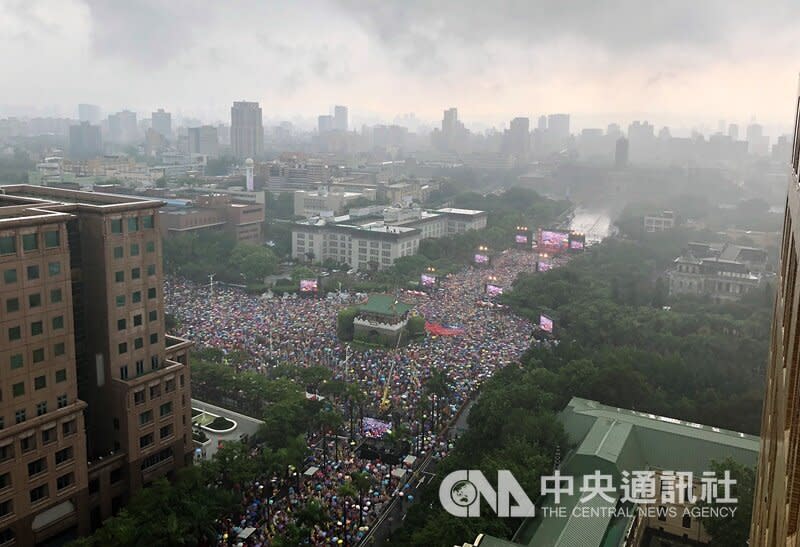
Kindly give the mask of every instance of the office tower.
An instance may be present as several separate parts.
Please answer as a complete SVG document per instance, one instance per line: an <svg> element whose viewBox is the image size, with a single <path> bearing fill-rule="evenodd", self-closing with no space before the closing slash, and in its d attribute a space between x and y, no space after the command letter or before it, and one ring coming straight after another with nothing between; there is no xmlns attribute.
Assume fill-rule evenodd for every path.
<svg viewBox="0 0 800 547"><path fill-rule="evenodd" d="M333 130L334 124L334 118L329 115L319 115L318 118L318 129L319 135Z"/></svg>
<svg viewBox="0 0 800 547"><path fill-rule="evenodd" d="M102 155L102 144L100 127L96 125L91 125L87 122L82 122L78 125L74 125L70 127L69 136L69 152L72 159L84 160L94 158Z"/></svg>
<svg viewBox="0 0 800 547"><path fill-rule="evenodd" d="M262 110L257 102L238 101L234 103L231 109L231 143L233 155L238 159L255 158L261 156L263 149L263 133Z"/></svg>
<svg viewBox="0 0 800 547"><path fill-rule="evenodd" d="M728 127L728 135L733 141L737 141L739 138L739 126L736 124L730 124Z"/></svg>
<svg viewBox="0 0 800 547"><path fill-rule="evenodd" d="M126 144L134 142L138 136L138 132L137 117L135 113L127 110L122 111L108 116L109 136L109 140L113 142Z"/></svg>
<svg viewBox="0 0 800 547"><path fill-rule="evenodd" d="M630 162L634 164L651 162L655 160L657 153L654 126L646 121L642 122L637 120L629 125L627 139L628 137L629 158Z"/></svg>
<svg viewBox="0 0 800 547"><path fill-rule="evenodd" d="M557 146L561 146L569 139L570 133L570 119L569 114L552 114L547 116L547 128L553 141Z"/></svg>
<svg viewBox="0 0 800 547"><path fill-rule="evenodd" d="M219 144L217 127L206 125L193 128L188 128L188 152L191 154L202 154L215 159L219 154Z"/></svg>
<svg viewBox="0 0 800 547"><path fill-rule="evenodd" d="M99 106L90 104L78 104L78 115L79 121L83 122L87 122L91 124L98 124L101 119L101 114Z"/></svg>
<svg viewBox="0 0 800 547"><path fill-rule="evenodd" d="M753 155L762 156L768 155L769 151L769 137L764 135L763 134L763 127L759 124L754 123L747 126L746 131L746 138L748 145L748 152Z"/></svg>
<svg viewBox="0 0 800 547"><path fill-rule="evenodd" d="M537 124L537 129L544 131L547 129L547 120L546 116L542 115L538 117Z"/></svg>
<svg viewBox="0 0 800 547"><path fill-rule="evenodd" d="M172 133L171 122L171 114L161 109L159 109L151 114L151 127L162 136L166 138L170 138Z"/></svg>
<svg viewBox="0 0 800 547"><path fill-rule="evenodd" d="M781 253L767 372L766 387L762 418L760 452L749 544L753 547L793 547L799 545L800 511L800 410L798 390L800 386L800 293L798 289L798 244L800 236L800 153L797 146L800 141L799 127L795 127L788 184L788 193L781 247Z"/></svg>
<svg viewBox="0 0 800 547"><path fill-rule="evenodd" d="M505 136L505 146L506 152L513 155L519 159L527 159L530 151L530 122L528 117L518 117L511 120L509 128Z"/></svg>
<svg viewBox="0 0 800 547"><path fill-rule="evenodd" d="M340 131L348 131L348 108L345 106L337 105L334 109L334 117L333 121L334 129Z"/></svg>
<svg viewBox="0 0 800 547"><path fill-rule="evenodd" d="M615 147L615 167L618 169L622 169L628 165L629 153L629 147L628 140L624 137L619 137L616 142Z"/></svg>
<svg viewBox="0 0 800 547"><path fill-rule="evenodd" d="M615 142L621 137L623 136L621 129L619 125L615 123L610 123L612 124L608 124L606 132L607 137L611 139Z"/></svg>
<svg viewBox="0 0 800 547"><path fill-rule="evenodd" d="M3 390L0 413L0 481L6 488L0 489L0 541L17 545L32 545L88 533L121 508L135 491L158 477L169 475L192 460L190 385L187 351L191 343L165 335L158 209L163 202L34 186L2 186L0 205L0 374Z"/></svg>

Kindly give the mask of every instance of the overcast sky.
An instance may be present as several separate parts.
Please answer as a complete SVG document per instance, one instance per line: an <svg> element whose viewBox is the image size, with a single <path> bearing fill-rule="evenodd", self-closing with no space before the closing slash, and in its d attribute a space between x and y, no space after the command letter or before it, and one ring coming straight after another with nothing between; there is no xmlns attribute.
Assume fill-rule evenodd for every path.
<svg viewBox="0 0 800 547"><path fill-rule="evenodd" d="M75 117L77 102L98 103L106 113L126 107L144 113L157 107L207 120L226 120L232 100L259 100L268 120L308 118L327 112L333 104L347 104L354 120L393 120L396 115L414 112L419 119L438 121L444 108L455 105L466 124L505 124L515 115L534 116L550 112L572 112L575 126L590 126L638 118L685 127L702 124L715 130L719 119L744 123L754 118L769 126L791 127L800 61L800 2L715 0L403 0L259 0L0 0L0 116L26 112L55 113Z"/></svg>

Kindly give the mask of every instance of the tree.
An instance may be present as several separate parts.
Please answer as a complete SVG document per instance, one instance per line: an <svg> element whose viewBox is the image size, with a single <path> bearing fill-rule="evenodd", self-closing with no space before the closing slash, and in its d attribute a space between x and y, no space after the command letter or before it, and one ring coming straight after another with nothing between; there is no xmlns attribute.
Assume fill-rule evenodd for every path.
<svg viewBox="0 0 800 547"><path fill-rule="evenodd" d="M710 545L716 547L731 547L746 546L748 542L755 488L755 469L743 466L731 458L721 462L712 462L711 468L716 474L717 478L722 478L726 471L730 473L730 477L736 481L731 491L731 497L737 498L738 502L734 504L709 503L701 502L699 507L710 506L716 508L727 507L736 509L734 513L723 516L719 513L714 516L702 519L702 525L712 538Z"/></svg>
<svg viewBox="0 0 800 547"><path fill-rule="evenodd" d="M419 315L414 315L409 317L407 325L407 331L410 338L424 335L425 331L425 318Z"/></svg>
<svg viewBox="0 0 800 547"><path fill-rule="evenodd" d="M354 334L354 320L359 311L357 307L350 307L342 310L338 313L337 320L337 335L340 340L345 341L349 341L353 340Z"/></svg>
<svg viewBox="0 0 800 547"><path fill-rule="evenodd" d="M233 250L230 257L231 264L243 274L248 283L262 283L265 277L273 274L277 271L278 265L278 259L271 250L265 247L243 243L239 243Z"/></svg>

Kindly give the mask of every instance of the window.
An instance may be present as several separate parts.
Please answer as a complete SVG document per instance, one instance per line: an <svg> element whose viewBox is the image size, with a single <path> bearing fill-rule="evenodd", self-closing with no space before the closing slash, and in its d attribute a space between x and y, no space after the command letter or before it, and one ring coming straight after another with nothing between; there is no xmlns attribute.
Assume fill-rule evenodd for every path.
<svg viewBox="0 0 800 547"><path fill-rule="evenodd" d="M140 303L141 301L141 291L134 291L131 296L131 299L132 303Z"/></svg>
<svg viewBox="0 0 800 547"><path fill-rule="evenodd" d="M142 324L142 315L140 314L136 314L133 318L133 323L134 327L143 325Z"/></svg>
<svg viewBox="0 0 800 547"><path fill-rule="evenodd" d="M112 234L121 234L122 232L122 219L112 219L110 223L111 227L111 230Z"/></svg>
<svg viewBox="0 0 800 547"><path fill-rule="evenodd" d="M22 339L21 338L21 329L18 325L14 327L10 327L8 330L8 336L10 341L14 341Z"/></svg>
<svg viewBox="0 0 800 547"><path fill-rule="evenodd" d="M156 321L157 319L157 311L155 310L153 310L148 313L148 317L149 321Z"/></svg>
<svg viewBox="0 0 800 547"><path fill-rule="evenodd" d="M120 296L116 296L115 300L116 304L116 307L124 307L126 298L125 295L118 295Z"/></svg>
<svg viewBox="0 0 800 547"><path fill-rule="evenodd" d="M29 307L32 308L40 307L42 302L41 295L40 293L29 294Z"/></svg>
<svg viewBox="0 0 800 547"><path fill-rule="evenodd" d="M154 436L153 433L149 433L149 434L142 436L139 441L140 448L144 448L149 446L153 444L154 440Z"/></svg>
<svg viewBox="0 0 800 547"><path fill-rule="evenodd" d="M137 217L132 217L128 218L128 232L134 232L138 231L139 227L139 222Z"/></svg>
<svg viewBox="0 0 800 547"><path fill-rule="evenodd" d="M155 264L151 264L147 266L147 275L150 276L154 276L156 273L156 268Z"/></svg>
<svg viewBox="0 0 800 547"><path fill-rule="evenodd" d="M151 368L152 370L156 370L159 366L159 359L158 355L155 355L151 356Z"/></svg>
<svg viewBox="0 0 800 547"><path fill-rule="evenodd" d="M65 328L64 327L64 317L62 316L57 316L52 319L52 326L53 330L57 330Z"/></svg>
<svg viewBox="0 0 800 547"><path fill-rule="evenodd" d="M16 240L14 236L2 236L0 239L0 255L8 255L16 253Z"/></svg>
<svg viewBox="0 0 800 547"><path fill-rule="evenodd" d="M61 272L61 263L59 262L51 262L49 263L48 264L48 272L49 276L55 276L60 274Z"/></svg>
<svg viewBox="0 0 800 547"><path fill-rule="evenodd" d="M691 518L688 514L684 514L682 521L682 527L685 528L690 528L691 526Z"/></svg>
<svg viewBox="0 0 800 547"><path fill-rule="evenodd" d="M21 439L20 444L21 452L25 453L35 449L36 447L36 436L32 434L28 436ZM37 462L31 462L34 464ZM30 469L30 463L29 465L29 471Z"/></svg>
<svg viewBox="0 0 800 547"><path fill-rule="evenodd" d="M10 356L10 367L12 370L21 368L23 365L23 354L14 354Z"/></svg>
<svg viewBox="0 0 800 547"><path fill-rule="evenodd" d="M22 237L23 250L27 252L28 251L32 251L38 249L38 241L37 234L33 233L34 234L23 234Z"/></svg>
<svg viewBox="0 0 800 547"><path fill-rule="evenodd" d="M39 266L37 265L31 265L27 267L27 276L28 280L34 280L39 279Z"/></svg>
<svg viewBox="0 0 800 547"><path fill-rule="evenodd" d="M135 405L143 404L145 401L145 394L144 390L139 390L134 392L134 401Z"/></svg>
<svg viewBox="0 0 800 547"><path fill-rule="evenodd" d="M154 333L150 335L150 344L154 344L158 342L158 333Z"/></svg>
<svg viewBox="0 0 800 547"><path fill-rule="evenodd" d="M4 544L12 542L15 538L14 531L9 528L0 531L0 544Z"/></svg>
<svg viewBox="0 0 800 547"><path fill-rule="evenodd" d="M11 476L8 472L1 475L0 476L0 490L8 487L11 486Z"/></svg>
<svg viewBox="0 0 800 547"><path fill-rule="evenodd" d="M19 306L19 299L15 297L6 299L6 309L7 313L13 313L19 311L20 307Z"/></svg>
<svg viewBox="0 0 800 547"><path fill-rule="evenodd" d="M8 284L16 283L17 279L17 270L15 269L8 269L4 271L4 281L7 285Z"/></svg>
<svg viewBox="0 0 800 547"><path fill-rule="evenodd" d="M60 289L52 289L50 292L50 302L53 303L60 303L62 300L62 290Z"/></svg>
<svg viewBox="0 0 800 547"><path fill-rule="evenodd" d="M121 331L126 329L126 319L122 318L123 319L118 319L117 323L117 327L118 331Z"/></svg>
<svg viewBox="0 0 800 547"><path fill-rule="evenodd" d="M58 477L56 483L57 487L57 491L60 491L70 486L74 483L74 474L71 472Z"/></svg>
<svg viewBox="0 0 800 547"><path fill-rule="evenodd" d="M120 378L124 380L128 379L128 369L127 365L124 365L120 367Z"/></svg>
<svg viewBox="0 0 800 547"><path fill-rule="evenodd" d="M34 364L35 363L39 363L45 360L45 355L44 348L38 348L33 350L32 355Z"/></svg>
<svg viewBox="0 0 800 547"><path fill-rule="evenodd" d="M173 379L169 379L171 380L166 380L165 385L165 391L166 393L170 393L174 391L175 389L175 380Z"/></svg>
<svg viewBox="0 0 800 547"><path fill-rule="evenodd" d="M172 414L172 402L168 402L163 404L160 407L160 417L168 416L168 415Z"/></svg>
<svg viewBox="0 0 800 547"><path fill-rule="evenodd" d="M44 457L28 463L28 470L29 478L43 472L47 469L46 459Z"/></svg>
<svg viewBox="0 0 800 547"><path fill-rule="evenodd" d="M41 335L43 332L43 322L41 321L36 321L31 323L31 335L34 336Z"/></svg>
<svg viewBox="0 0 800 547"><path fill-rule="evenodd" d="M132 243L130 246L130 255L133 256L138 256L139 254L139 244L137 243Z"/></svg>
<svg viewBox="0 0 800 547"><path fill-rule="evenodd" d="M156 297L156 288L152 287L150 288L148 288L147 295L148 295L148 299L155 299Z"/></svg>
<svg viewBox="0 0 800 547"><path fill-rule="evenodd" d="M31 503L35 503L44 499L48 498L48 492L47 483L42 485L35 488L30 491L30 499Z"/></svg>
<svg viewBox="0 0 800 547"><path fill-rule="evenodd" d="M144 361L142 360L137 360L136 363L136 372L137 376L143 374L144 372Z"/></svg>
<svg viewBox="0 0 800 547"><path fill-rule="evenodd" d="M115 246L113 250L113 255L115 259L119 259L123 258L124 252L124 251L122 246Z"/></svg>
<svg viewBox="0 0 800 547"><path fill-rule="evenodd" d="M20 382L15 384L12 386L12 392L14 397L16 397L21 396L25 394L25 391L24 382Z"/></svg>
<svg viewBox="0 0 800 547"><path fill-rule="evenodd" d="M140 279L141 275L141 269L137 267L138 268L133 268L131 271L131 279Z"/></svg>
<svg viewBox="0 0 800 547"><path fill-rule="evenodd" d="M15 418L16 424L22 423L26 421L26 412L25 408L20 410L15 411Z"/></svg>
<svg viewBox="0 0 800 547"><path fill-rule="evenodd" d="M75 419L69 421L62 424L62 435L65 437L75 434L77 431L77 427ZM71 452L71 447L70 450Z"/></svg>
<svg viewBox="0 0 800 547"><path fill-rule="evenodd" d="M67 380L67 370L65 369L60 369L56 371L55 376L55 382L57 383L61 383Z"/></svg>
<svg viewBox="0 0 800 547"><path fill-rule="evenodd" d="M134 339L134 348L137 349L141 349L143 346L143 338L139 337Z"/></svg>
<svg viewBox="0 0 800 547"><path fill-rule="evenodd" d="M113 470L112 470L110 474L110 482L111 484L115 484L121 481L122 479L122 468L117 468Z"/></svg>
<svg viewBox="0 0 800 547"><path fill-rule="evenodd" d="M68 461L72 460L73 456L73 447L66 447L57 451L55 454L55 462L57 466Z"/></svg>
<svg viewBox="0 0 800 547"><path fill-rule="evenodd" d="M151 386L150 389L150 399L158 398L161 394L160 384L156 384L158 385Z"/></svg>
<svg viewBox="0 0 800 547"><path fill-rule="evenodd" d="M151 423L153 420L153 415L152 410L148 410L139 414L139 421L140 425L145 425Z"/></svg>
<svg viewBox="0 0 800 547"><path fill-rule="evenodd" d="M142 227L145 229L150 229L154 227L154 215L150 214L152 215L141 216L142 223Z"/></svg>
<svg viewBox="0 0 800 547"><path fill-rule="evenodd" d="M127 353L127 343L125 342L118 344L118 352L119 354L123 354Z"/></svg>
<svg viewBox="0 0 800 547"><path fill-rule="evenodd" d="M89 493L90 495L98 493L100 489L100 483L99 479L95 478L95 479L90 480L88 486Z"/></svg>
<svg viewBox="0 0 800 547"><path fill-rule="evenodd" d="M43 374L42 376L37 376L34 380L34 384L35 390L39 390L45 388L46 386L46 378Z"/></svg>
<svg viewBox="0 0 800 547"><path fill-rule="evenodd" d="M66 407L68 403L67 394L63 394L57 397L57 405L58 409Z"/></svg>
<svg viewBox="0 0 800 547"><path fill-rule="evenodd" d="M44 401L43 402L37 403L37 416L41 416L47 413L47 403L48 402Z"/></svg>
<svg viewBox="0 0 800 547"><path fill-rule="evenodd" d="M160 430L159 435L161 439L163 439L172 435L173 433L173 424L169 424L165 426L160 428Z"/></svg>
<svg viewBox="0 0 800 547"><path fill-rule="evenodd" d="M42 444L47 445L57 440L56 430L55 427L51 427L42 431Z"/></svg>
<svg viewBox="0 0 800 547"><path fill-rule="evenodd" d="M124 282L124 271L116 271L115 274L115 282L119 283Z"/></svg>
<svg viewBox="0 0 800 547"><path fill-rule="evenodd" d="M54 344L53 348L53 352L54 356L61 356L65 354L65 343L61 342Z"/></svg>
<svg viewBox="0 0 800 547"><path fill-rule="evenodd" d="M14 444L8 444L0 447L0 462L3 462L13 458L14 456Z"/></svg>
<svg viewBox="0 0 800 547"><path fill-rule="evenodd" d="M146 247L146 251L149 253L155 252L155 242L153 241L147 241L145 245Z"/></svg>
<svg viewBox="0 0 800 547"><path fill-rule="evenodd" d="M45 248L54 248L60 246L60 233L57 231L48 231L44 233L44 240Z"/></svg>

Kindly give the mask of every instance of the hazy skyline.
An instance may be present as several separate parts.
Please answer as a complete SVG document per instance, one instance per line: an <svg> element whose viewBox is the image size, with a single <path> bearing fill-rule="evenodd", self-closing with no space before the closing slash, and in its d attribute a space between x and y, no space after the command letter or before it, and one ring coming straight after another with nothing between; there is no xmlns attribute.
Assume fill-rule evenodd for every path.
<svg viewBox="0 0 800 547"><path fill-rule="evenodd" d="M445 108L455 105L467 125L501 125L516 115L571 112L577 127L646 118L655 123L686 127L703 124L715 131L718 119L743 124L754 118L768 127L790 129L799 65L794 57L800 33L794 24L800 8L783 1L769 3L708 1L645 2L626 0L598 3L591 0L469 2L442 1L368 2L353 0L315 0L300 2L215 2L208 0L105 2L98 0L0 0L0 69L4 82L0 90L0 117L25 112L75 117L78 102L98 103L106 113L127 107L145 113L158 107L207 120L226 120L231 102L243 99L260 101L266 119L308 119L328 111L332 103L349 105L353 121L391 121L399 114L414 112L420 120L436 122Z"/></svg>

